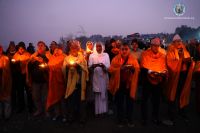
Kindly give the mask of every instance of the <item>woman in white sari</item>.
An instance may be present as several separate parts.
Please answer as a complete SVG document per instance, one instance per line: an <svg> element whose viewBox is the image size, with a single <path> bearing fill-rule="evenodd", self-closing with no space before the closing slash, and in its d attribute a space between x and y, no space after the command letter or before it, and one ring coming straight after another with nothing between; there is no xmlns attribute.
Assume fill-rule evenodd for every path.
<svg viewBox="0 0 200 133"><path fill-rule="evenodd" d="M107 53L104 53L104 45L101 43L103 42L97 42L94 47L93 54L90 55L88 64L90 69L94 70L93 71L92 80L93 78L92 86L93 84L93 90L95 98L95 114L98 115L106 113L108 109L107 100L107 93L108 81L109 81L107 69L110 67L110 61L109 57Z"/></svg>

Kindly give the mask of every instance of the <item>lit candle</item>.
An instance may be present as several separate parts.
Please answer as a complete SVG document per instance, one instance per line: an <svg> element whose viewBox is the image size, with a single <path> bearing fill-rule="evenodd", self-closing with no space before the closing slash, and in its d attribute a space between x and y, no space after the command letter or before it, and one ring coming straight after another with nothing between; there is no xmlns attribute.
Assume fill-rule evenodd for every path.
<svg viewBox="0 0 200 133"><path fill-rule="evenodd" d="M124 66L128 67L131 67L133 65L128 64Z"/></svg>
<svg viewBox="0 0 200 133"><path fill-rule="evenodd" d="M75 63L75 61L74 60L70 60L69 63L70 65L74 65Z"/></svg>
<svg viewBox="0 0 200 133"><path fill-rule="evenodd" d="M16 60L15 59L11 59L12 62L16 62Z"/></svg>
<svg viewBox="0 0 200 133"><path fill-rule="evenodd" d="M93 51L89 49L87 49L86 53L93 53Z"/></svg>
<svg viewBox="0 0 200 133"><path fill-rule="evenodd" d="M42 63L38 66L42 68L48 67L47 66L47 64L46 63Z"/></svg>

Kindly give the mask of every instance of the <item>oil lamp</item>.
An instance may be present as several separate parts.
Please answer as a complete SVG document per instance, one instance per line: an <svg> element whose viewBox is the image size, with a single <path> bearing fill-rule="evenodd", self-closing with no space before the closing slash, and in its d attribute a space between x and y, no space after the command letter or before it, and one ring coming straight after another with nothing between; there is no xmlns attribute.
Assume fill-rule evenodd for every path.
<svg viewBox="0 0 200 133"><path fill-rule="evenodd" d="M46 63L42 63L38 66L41 68L46 68L47 66L47 64Z"/></svg>
<svg viewBox="0 0 200 133"><path fill-rule="evenodd" d="M70 65L74 65L75 63L75 61L74 60L70 60L69 63Z"/></svg>
<svg viewBox="0 0 200 133"><path fill-rule="evenodd" d="M11 63L12 61L13 63L17 61L15 59L11 59Z"/></svg>
<svg viewBox="0 0 200 133"><path fill-rule="evenodd" d="M89 49L88 50L87 48L86 53L93 53L93 51Z"/></svg>

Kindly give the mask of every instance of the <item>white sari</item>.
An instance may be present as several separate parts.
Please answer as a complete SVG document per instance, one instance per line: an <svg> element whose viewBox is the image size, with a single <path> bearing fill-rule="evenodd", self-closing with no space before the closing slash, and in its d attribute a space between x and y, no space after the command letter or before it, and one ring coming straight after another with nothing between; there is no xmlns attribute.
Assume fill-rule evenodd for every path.
<svg viewBox="0 0 200 133"><path fill-rule="evenodd" d="M103 71L101 67L98 67L94 68L94 71L92 76L93 80L92 84L93 86L93 90L95 98L95 114L99 114L106 113L108 109L107 100L107 94L108 84L109 80L108 73ZM94 53L90 55L89 59L89 63L88 64L90 68L93 64L97 64L101 63L105 65L105 66L107 70L110 66L110 61L109 57L107 53L103 53L98 54L94 48ZM102 47L102 52L103 50L103 45ZM96 49L96 46L95 47Z"/></svg>

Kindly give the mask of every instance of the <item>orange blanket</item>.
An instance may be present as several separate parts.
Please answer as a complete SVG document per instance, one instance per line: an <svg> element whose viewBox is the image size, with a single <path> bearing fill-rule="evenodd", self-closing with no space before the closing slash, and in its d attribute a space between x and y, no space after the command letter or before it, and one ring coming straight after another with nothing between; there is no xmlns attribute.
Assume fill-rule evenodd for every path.
<svg viewBox="0 0 200 133"><path fill-rule="evenodd" d="M31 55L27 52L26 52L21 55L20 55L17 51L13 57L13 59L17 60L15 61L20 61L20 65L22 74L25 74L26 73L26 69L28 61Z"/></svg>
<svg viewBox="0 0 200 133"><path fill-rule="evenodd" d="M2 69L2 73L1 77L2 75L1 80L3 81L0 81L1 82L0 91L0 101L5 101L9 102L11 97L10 98L11 94L11 74L10 69L9 58L6 56L2 55L0 58L0 69Z"/></svg>
<svg viewBox="0 0 200 133"><path fill-rule="evenodd" d="M79 52L78 57L75 57L71 55L65 57L63 65L63 71L64 77L67 77L67 85L65 95L66 100L72 93L73 93L76 88L76 85L80 80L81 84L81 101L84 101L86 96L86 82L88 79L88 72L87 63L82 53L80 53ZM80 76L76 68L72 67L71 66L68 70L68 75L66 75L66 66L70 64L71 61L73 61L77 63L81 68L81 72Z"/></svg>
<svg viewBox="0 0 200 133"><path fill-rule="evenodd" d="M166 93L167 91L167 96L170 101L175 101L176 93L178 85L179 78L181 70L185 70L186 66L187 65L183 63L182 59L180 59L178 53L178 49L172 44L170 45L169 46L167 52L167 65L169 72L169 79L167 88ZM189 68L185 84L184 84L179 103L180 103L180 108L182 108L189 104L189 99L191 86L192 74L194 68L195 62L194 64L193 60ZM181 46L183 49L184 54L184 58L189 58L190 56L189 52L188 52L183 44Z"/></svg>
<svg viewBox="0 0 200 133"><path fill-rule="evenodd" d="M110 66L109 71L111 75L109 85L109 90L114 96L115 94L119 88L120 82L120 69L123 63L122 60L121 54L118 54L118 55L114 57L112 61ZM128 60L126 64L131 65L135 68L135 70L133 74L131 75L130 82L130 97L134 99L135 99L136 89L137 91L138 79L138 75L140 70L139 65L137 59L134 58L132 54L130 54L128 58Z"/></svg>
<svg viewBox="0 0 200 133"><path fill-rule="evenodd" d="M144 68L157 72L161 72L167 70L166 65L166 61L165 54L161 52L156 53L158 54L153 54L152 50L150 49L147 50L142 53L141 62L141 67Z"/></svg>
<svg viewBox="0 0 200 133"><path fill-rule="evenodd" d="M49 86L47 100L46 108L47 110L53 105L60 101L64 96L65 92L65 88L64 77L62 71L63 62L65 57L63 54L62 55L56 56L51 56L51 57L48 63L49 69Z"/></svg>

